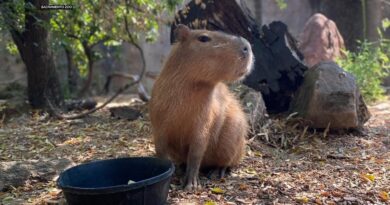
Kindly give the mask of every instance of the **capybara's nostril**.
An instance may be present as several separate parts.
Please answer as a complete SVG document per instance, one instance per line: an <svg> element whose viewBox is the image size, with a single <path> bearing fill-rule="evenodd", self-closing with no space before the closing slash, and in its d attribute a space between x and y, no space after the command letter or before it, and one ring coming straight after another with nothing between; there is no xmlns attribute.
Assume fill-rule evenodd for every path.
<svg viewBox="0 0 390 205"><path fill-rule="evenodd" d="M243 57L247 57L249 52L249 50L247 46L244 46L241 51Z"/></svg>

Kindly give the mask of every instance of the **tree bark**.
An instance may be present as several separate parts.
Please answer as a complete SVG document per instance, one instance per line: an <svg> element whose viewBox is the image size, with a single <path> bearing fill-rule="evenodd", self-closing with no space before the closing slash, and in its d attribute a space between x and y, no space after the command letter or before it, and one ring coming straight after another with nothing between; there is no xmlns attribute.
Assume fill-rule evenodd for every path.
<svg viewBox="0 0 390 205"><path fill-rule="evenodd" d="M68 84L68 88L71 94L77 91L77 89L79 78L79 74L73 59L73 54L72 50L64 46L65 54L66 54L67 62L68 80L67 78Z"/></svg>
<svg viewBox="0 0 390 205"><path fill-rule="evenodd" d="M366 11L367 9L366 16L366 26L367 24L366 36L369 41L377 41L379 38L378 30L381 26L382 18L382 0L366 0Z"/></svg>
<svg viewBox="0 0 390 205"><path fill-rule="evenodd" d="M87 66L88 74L87 79L79 94L79 98L80 97L84 96L87 92L92 82L93 74L93 65L94 63L92 50L92 46L90 46L86 43L88 42L82 42L82 44L85 54L87 58Z"/></svg>
<svg viewBox="0 0 390 205"><path fill-rule="evenodd" d="M178 11L175 20L171 26L171 43L173 43L175 39L174 32L173 32L178 24L185 24L191 28L212 30L223 31L230 34L242 36L253 44L254 39L254 35L259 33L257 24L251 15L249 15L249 11L246 7L245 1L240 0L238 4L235 0L215 1L208 0L204 1L190 1L183 10Z"/></svg>
<svg viewBox="0 0 390 205"><path fill-rule="evenodd" d="M48 105L46 100L49 100L58 107L63 103L63 96L53 57L48 44L48 31L43 25L44 23L48 23L50 18L48 11L40 10L40 5L46 5L50 2L47 0L25 0L25 29L20 33L15 26L16 19L8 21L8 26L13 39L19 51L21 57L27 69L28 89L28 99L31 106L38 109L46 108ZM4 7L2 11L6 18L8 17L12 18L11 15L7 16L7 12L13 12L13 15L17 16L10 1L6 1L8 7L6 9L4 14Z"/></svg>

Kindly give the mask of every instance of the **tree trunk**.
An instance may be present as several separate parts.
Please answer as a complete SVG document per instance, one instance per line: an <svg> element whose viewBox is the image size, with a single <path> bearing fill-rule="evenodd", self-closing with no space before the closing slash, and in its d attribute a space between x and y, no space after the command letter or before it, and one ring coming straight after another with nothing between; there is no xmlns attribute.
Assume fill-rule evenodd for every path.
<svg viewBox="0 0 390 205"><path fill-rule="evenodd" d="M253 17L249 15L249 11L246 7L245 1L236 2L235 0L215 1L211 0L199 1L190 1L186 6L187 10L183 9L178 12L171 28L171 43L175 41L174 32L173 32L178 24L185 24L191 28L212 30L223 31L230 34L242 36L253 44L254 39L254 35L259 33L257 25Z"/></svg>
<svg viewBox="0 0 390 205"><path fill-rule="evenodd" d="M46 98L56 105L60 105L63 100L63 96L60 85L57 72L56 72L54 60L51 52L48 47L48 32L45 27L44 27L37 22L38 19L48 23L50 18L49 16L49 12L44 10L39 10L40 6L49 4L49 0L27 0L24 2L33 4L36 9L30 10L26 8L25 25L25 31L22 33L23 37L23 45L19 46L18 47L24 62L27 68L28 80L28 98L30 103L33 108L43 108L47 105Z"/></svg>
<svg viewBox="0 0 390 205"><path fill-rule="evenodd" d="M70 93L75 93L77 90L79 78L79 74L75 64L73 60L73 54L72 50L64 46L64 49L66 54L67 62L68 80L68 88Z"/></svg>
<svg viewBox="0 0 390 205"><path fill-rule="evenodd" d="M17 20L14 16L18 16L12 2L8 1L3 4L7 4L7 8L2 7L2 11L5 18L8 18L8 26L13 39L19 51L21 57L27 69L28 89L28 99L31 106L39 109L47 107L47 99L51 101L51 103L57 106L61 105L63 101L63 95L61 89L52 54L49 49L48 42L48 30L41 24L48 23L50 18L48 10L40 10L40 5L48 5L48 0L25 0L25 27L23 32L19 32L15 25ZM32 4L36 8L30 8Z"/></svg>
<svg viewBox="0 0 390 205"><path fill-rule="evenodd" d="M88 74L87 79L79 94L79 97L81 97L85 95L89 89L90 86L92 82L93 74L93 67L94 61L93 57L92 46L88 45L87 42L82 42L82 44L85 54L87 58L87 66Z"/></svg>
<svg viewBox="0 0 390 205"><path fill-rule="evenodd" d="M367 24L366 36L369 41L377 41L379 38L378 30L381 26L382 18L382 0L366 0L366 11L367 9L366 16L366 26Z"/></svg>

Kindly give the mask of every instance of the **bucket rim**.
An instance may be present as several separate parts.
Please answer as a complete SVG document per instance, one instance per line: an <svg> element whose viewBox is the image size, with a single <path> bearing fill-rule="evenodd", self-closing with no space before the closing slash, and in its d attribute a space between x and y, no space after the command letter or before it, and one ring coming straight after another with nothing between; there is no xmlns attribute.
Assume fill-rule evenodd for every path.
<svg viewBox="0 0 390 205"><path fill-rule="evenodd" d="M116 193L129 191L145 187L159 182L171 177L175 170L175 167L172 161L155 157L122 157L120 158L115 158L99 160L95 160L90 162L80 164L69 168L63 171L59 176L56 183L59 188L63 190L64 193L70 193L87 195L106 194ZM126 184L111 186L102 187L94 188L78 187L76 186L64 185L62 179L65 173L70 170L78 167L98 163L103 163L108 161L119 160L141 160L139 159L160 160L170 165L170 166L166 171L160 174L153 177L149 178L130 184Z"/></svg>

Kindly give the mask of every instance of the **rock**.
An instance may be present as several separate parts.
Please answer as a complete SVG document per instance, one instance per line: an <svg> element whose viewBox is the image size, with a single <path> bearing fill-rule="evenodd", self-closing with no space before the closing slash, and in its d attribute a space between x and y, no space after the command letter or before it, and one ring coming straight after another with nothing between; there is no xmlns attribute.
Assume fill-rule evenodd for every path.
<svg viewBox="0 0 390 205"><path fill-rule="evenodd" d="M310 18L305 25L304 30L300 37L299 41L301 42L299 46L300 51L304 54L304 60L306 64L309 68L313 66L322 61L334 61L338 57L342 56L341 49L345 49L343 38L338 30L336 24L325 16L321 14L317 13Z"/></svg>
<svg viewBox="0 0 390 205"><path fill-rule="evenodd" d="M52 180L56 176L65 169L69 167L74 165L72 161L68 159L54 159L50 160L45 160L41 161L37 160L15 161L4 162L0 162L0 191L7 189L12 186L17 187L22 185L28 180L32 178L37 178L41 180L48 181Z"/></svg>
<svg viewBox="0 0 390 205"><path fill-rule="evenodd" d="M137 119L142 116L142 113L140 111L127 106L122 106L118 107L113 107L109 108L109 110L111 114L111 116L116 118L119 119L126 119L130 121L136 120Z"/></svg>
<svg viewBox="0 0 390 205"><path fill-rule="evenodd" d="M9 99L17 97L22 98L26 96L26 87L20 84L16 83L9 83L11 84L7 84L4 88L0 88L0 99Z"/></svg>
<svg viewBox="0 0 390 205"><path fill-rule="evenodd" d="M69 111L76 110L80 111L85 110L90 110L95 108L97 104L96 100L90 99L86 99L82 100L66 100L65 102L65 106L68 112Z"/></svg>
<svg viewBox="0 0 390 205"><path fill-rule="evenodd" d="M26 96L26 87L16 83L9 83L5 88L0 90L0 123L9 119L13 117L16 117L29 111L29 104L27 103Z"/></svg>
<svg viewBox="0 0 390 205"><path fill-rule="evenodd" d="M298 91L297 95L292 102L290 110L291 110L310 122L312 128L325 128L329 125L330 128L360 128L370 118L370 114L357 87L356 82L353 76L346 72L335 63L333 62L321 62L305 73L304 83L303 84Z"/></svg>
<svg viewBox="0 0 390 205"><path fill-rule="evenodd" d="M256 130L262 126L267 116L267 113L265 104L263 100L261 92L260 92L241 84L237 85L235 85L231 86L231 88L237 95L239 97L244 110L247 115L248 120L251 128L252 130Z"/></svg>
<svg viewBox="0 0 390 205"><path fill-rule="evenodd" d="M11 118L14 117L16 117L28 112L30 107L26 100L23 98L18 97L14 97L10 99L0 100L0 121L6 121Z"/></svg>

